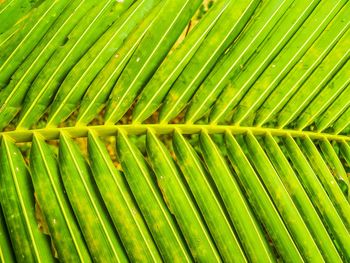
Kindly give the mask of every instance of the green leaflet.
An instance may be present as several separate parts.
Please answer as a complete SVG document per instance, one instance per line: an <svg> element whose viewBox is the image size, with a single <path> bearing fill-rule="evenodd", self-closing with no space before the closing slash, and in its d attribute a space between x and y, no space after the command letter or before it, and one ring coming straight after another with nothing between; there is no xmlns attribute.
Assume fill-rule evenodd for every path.
<svg viewBox="0 0 350 263"><path fill-rule="evenodd" d="M178 169L171 157L169 152L152 131L150 129L147 133L147 152L152 166L156 176L158 185L162 192L164 198L170 210L175 217L184 236L191 251L192 255L197 262L220 262L221 260L204 222L203 222L200 214L196 207L194 202L185 186ZM231 248L236 261L246 262L244 256L238 246Z"/></svg>
<svg viewBox="0 0 350 263"><path fill-rule="evenodd" d="M78 147L69 136L61 133L60 138L59 161L62 180L70 202L94 262L127 262L128 260L126 255L102 201L94 181L89 167L81 153Z"/></svg>
<svg viewBox="0 0 350 263"><path fill-rule="evenodd" d="M312 74L303 84L303 88L294 93L293 97L291 98L278 115L278 126L283 127L291 123L298 114L310 103L319 92L333 77L339 70L348 60L350 56L350 52L349 48L350 42L350 30L347 31L341 39L340 38L335 46L328 55L322 62L319 66ZM349 11L350 13L350 3L349 5ZM348 24L350 28L350 21Z"/></svg>
<svg viewBox="0 0 350 263"><path fill-rule="evenodd" d="M350 150L349 1L345 0L272 0L268 1L216 0L61 0L0 0L0 33L9 21L14 25L0 34L0 79L2 75L7 79L0 89L0 185L0 261L10 261L35 262L57 261L53 256L64 262L236 262L348 262L350 258ZM31 11L20 11L20 5L35 4ZM5 5L12 9L13 16L6 15ZM43 240L43 250L38 244L36 237ZM101 137L108 137L106 148ZM15 182L26 182L20 185L18 192ZM29 259L22 260L21 254L28 255ZM27 172L26 162L31 164Z"/></svg>
<svg viewBox="0 0 350 263"><path fill-rule="evenodd" d="M321 2L305 22L298 32L292 37L286 46L271 63L253 85L239 104L233 118L233 122L238 124L245 125L249 123L254 119L255 111L259 108L270 93L297 63L307 51L316 39L318 39L329 23L345 3L339 0L331 3L329 2ZM325 50L327 50L327 45L331 46L336 42L328 39ZM316 17L323 17L322 21L315 21ZM283 86L286 84L280 84ZM284 97L278 97L281 99Z"/></svg>
<svg viewBox="0 0 350 263"><path fill-rule="evenodd" d="M299 145L302 149L304 153L307 157L312 167L317 174L319 179L330 198L337 210L345 225L347 229L350 229L350 205L346 198L341 191L334 177L329 170L325 162L313 142L310 138L306 138L301 141Z"/></svg>
<svg viewBox="0 0 350 263"><path fill-rule="evenodd" d="M165 262L192 262L192 259L189 253L182 237L179 233L178 228L167 207L157 187L153 177L154 176L144 158L138 149L129 139L124 131L118 130L117 145L118 155L123 167L126 179L149 228L161 254Z"/></svg>
<svg viewBox="0 0 350 263"><path fill-rule="evenodd" d="M350 94L349 95L350 89L348 88L350 83L350 78L346 78L346 74L350 71L350 59L337 73L332 80L328 82L326 86L320 91L318 95L299 116L295 122L298 129L304 129L307 125L315 123L317 130L322 131L338 118L340 114L346 109L350 102L347 98L349 98Z"/></svg>
<svg viewBox="0 0 350 263"><path fill-rule="evenodd" d="M247 61L254 53L259 46L276 24L281 17L294 1L290 0L279 1L281 0L273 0L275 1L262 2L256 11L257 12L252 18L245 31L250 33L244 33L239 37L239 41L235 43L234 48L231 48L228 52L223 55L213 69L206 78L196 92L186 113L186 123L193 123L204 115L215 101L229 80L237 71L241 67L245 65Z"/></svg>
<svg viewBox="0 0 350 263"><path fill-rule="evenodd" d="M161 62L165 57L201 3L201 0L179 0L175 1L171 0L166 0L159 14L142 40L127 64L114 87L107 105L105 117L105 122L109 124L114 124L123 116L134 100L140 90L150 78Z"/></svg>
<svg viewBox="0 0 350 263"><path fill-rule="evenodd" d="M326 229L318 215L302 185L298 180L296 174L288 162L287 158L279 147L276 139L271 134L267 134L264 139L261 137L262 144L281 181L282 181L285 187L306 224L315 242L319 248L326 262L341 262L342 260L337 252L336 248L332 242L331 236L327 233Z"/></svg>
<svg viewBox="0 0 350 263"><path fill-rule="evenodd" d="M208 175L205 168L194 150L181 134L175 130L173 138L173 145L175 153L181 169L188 185L191 190L204 218L216 245L224 261L230 261L237 260L241 262L246 262L234 232L220 201L215 192L216 190L210 183L208 179ZM238 253L241 255L236 255Z"/></svg>
<svg viewBox="0 0 350 263"><path fill-rule="evenodd" d="M77 124L80 126L88 124L102 109L114 85L128 61L143 38L155 21L155 18L160 15L160 11L165 1L160 1L160 3L155 7L153 9L136 28L125 41L125 42L99 73L89 87L84 96L80 106Z"/></svg>
<svg viewBox="0 0 350 263"><path fill-rule="evenodd" d="M349 130L350 124L350 106L349 108L350 103L348 99L347 108L344 109L344 108L340 110L341 113L339 117L332 125L331 131L332 129L334 133L335 134L344 133L344 134L348 133L349 135L350 129ZM348 85L348 89L347 91L349 91L349 87ZM348 95L348 92L347 93L346 95ZM346 97L349 98L349 96Z"/></svg>
<svg viewBox="0 0 350 263"><path fill-rule="evenodd" d="M210 113L210 123L219 123L225 120L230 112L244 96L251 86L284 46L293 36L308 17L310 21L315 21L312 17L315 6L319 7L325 5L323 2L318 6L319 0L315 0L313 1L297 1L283 16L258 48L253 56L249 59L248 63L242 65L242 67L234 73L231 80L222 92ZM316 12L314 16L318 16L318 12ZM327 5L327 11L329 11L329 7ZM307 32L308 37L310 32Z"/></svg>
<svg viewBox="0 0 350 263"><path fill-rule="evenodd" d="M219 20L208 35L201 46L191 60L186 66L179 77L175 82L168 94L160 111L159 118L160 122L167 122L171 120L179 114L193 94L219 58L240 33L251 17L260 1L255 0L247 1L240 1L231 1L225 13L221 16Z"/></svg>
<svg viewBox="0 0 350 263"><path fill-rule="evenodd" d="M292 137L289 136L283 140L285 146L286 146L289 158L292 162L295 168L298 173L298 177L301 183L308 194L310 199L317 210L329 233L335 240L340 249L340 253L344 259L350 259L350 252L348 248L350 245L350 235L347 229L332 203L330 198L323 187L317 176L304 155L298 145Z"/></svg>
<svg viewBox="0 0 350 263"><path fill-rule="evenodd" d="M54 97L56 92L64 78L69 71L102 34L109 28L111 24L119 18L122 12L128 8L127 4L122 4L113 0L101 0L87 13L67 36L67 42L62 46L57 49L35 80L32 84L24 102L22 113L20 117L21 121L18 125L24 128L28 128L38 120L44 113Z"/></svg>
<svg viewBox="0 0 350 263"><path fill-rule="evenodd" d="M319 141L319 145L321 149L323 157L324 160L325 158L326 163L335 179L339 185L344 184L349 190L350 186L349 179L347 174L342 164L340 159L338 158L337 154L329 141L325 139ZM349 196L345 196L348 198L349 200Z"/></svg>
<svg viewBox="0 0 350 263"><path fill-rule="evenodd" d="M315 125L317 130L321 132L328 128L332 128L333 132L339 133L342 129L336 128L339 124L341 116L345 113L348 108L350 104L349 98L350 94L350 90L349 86L350 80L349 78L344 78L341 74L337 74L337 75L333 80L329 82L327 86L328 88L328 92L332 91L334 95L334 89L331 88L340 82L344 85L336 85L340 87L345 90L339 94L337 98L337 102L330 105L315 121ZM343 73L347 72L350 68L350 60L344 66L344 67L339 70L339 73ZM344 118L345 122L349 120L348 118ZM343 127L344 129L347 123Z"/></svg>
<svg viewBox="0 0 350 263"><path fill-rule="evenodd" d="M244 152L244 149L231 134L227 132L226 135L226 141L229 158L234 169L236 171L238 180L245 190L248 199L261 223L263 224L279 254L285 262L304 262L304 261L298 250L283 221L259 178Z"/></svg>
<svg viewBox="0 0 350 263"><path fill-rule="evenodd" d="M0 105L3 105L0 110L0 129L7 125L15 116L22 107L22 103L31 84L35 78L43 68L52 55L59 46L64 44L67 36L72 29L90 9L93 5L94 1L90 0L85 0L81 1L73 1L60 15L52 26L34 49L12 76L10 83L0 92ZM20 121L16 123L18 128L28 128L25 123L26 113L28 109L26 102L24 108L20 115Z"/></svg>
<svg viewBox="0 0 350 263"><path fill-rule="evenodd" d="M279 77L277 75L278 69L275 68L280 66L276 64L274 68L269 67L268 71L274 72L267 81L273 82L274 86L268 87L273 89L269 96L256 113L255 124L261 126L277 114L298 89L302 88L303 84L310 76L317 67L321 67L323 66L322 62L349 27L350 23L346 19L350 10L350 4L346 4L342 9L328 25L322 33L306 52L300 60L285 77L281 82L275 81L273 78ZM298 122L299 128L302 124ZM282 87L289 87L287 89Z"/></svg>
<svg viewBox="0 0 350 263"><path fill-rule="evenodd" d="M30 11L31 11L34 6L40 4L41 0L32 1L28 0L5 0L0 5L0 22L1 20L0 29L0 34L2 34L12 27L18 20L23 19L24 16Z"/></svg>
<svg viewBox="0 0 350 263"><path fill-rule="evenodd" d="M161 259L153 240L137 206L132 197L129 189L124 177L115 167L102 141L93 133L89 133L88 140L88 147L93 175L104 202L118 232L129 258L133 262L161 262Z"/></svg>
<svg viewBox="0 0 350 263"><path fill-rule="evenodd" d="M213 179L228 212L234 228L241 243L246 255L250 262L274 262L274 258L272 254L267 241L263 235L262 229L256 220L249 205L245 200L245 198L228 165L221 154L220 151L206 131L201 131L200 142L203 156L212 178Z"/></svg>
<svg viewBox="0 0 350 263"><path fill-rule="evenodd" d="M342 154L342 155L348 164L348 167L350 167L350 146L344 141L343 140L340 144L340 150Z"/></svg>
<svg viewBox="0 0 350 263"><path fill-rule="evenodd" d="M31 175L37 199L46 222L48 226L51 237L58 255L59 259L65 262L91 262L90 256L84 240L72 211L67 197L64 193L64 190L59 171L56 159L48 145L38 136L34 135L31 149L30 160Z"/></svg>
<svg viewBox="0 0 350 263"><path fill-rule="evenodd" d="M315 262L319 262L323 261L323 258L307 227L282 181L267 157L257 139L253 134L248 133L244 138L248 153L247 156L255 168L265 186L284 222L301 254L306 261Z"/></svg>
<svg viewBox="0 0 350 263"><path fill-rule="evenodd" d="M176 79L201 45L211 30L229 6L229 1L221 1L215 2L214 6L210 8L208 12L188 34L178 48L175 49L159 67L148 83L143 89L139 99L133 110L133 117L132 119L134 123L140 123L149 117L161 104L164 98L171 87L171 86Z"/></svg>
<svg viewBox="0 0 350 263"><path fill-rule="evenodd" d="M7 228L6 229L6 224L1 207L0 205L0 261L3 262L13 262L15 261L14 254L10 239ZM0 200L1 201L1 197Z"/></svg>
<svg viewBox="0 0 350 263"><path fill-rule="evenodd" d="M6 137L2 137L2 141L0 149L0 178L1 190L0 195L2 208L16 258L17 262L46 262L54 262L50 249L50 244L46 236L39 231L38 225L35 219L35 206L34 193L31 180L21 153L13 141Z"/></svg>
<svg viewBox="0 0 350 263"><path fill-rule="evenodd" d="M343 141L339 143L340 145L340 150L341 154L344 158L346 162L348 165L349 167L350 161L350 146L344 141ZM344 193L348 192L348 202L350 202L350 188L347 184L347 188L343 187L345 188L342 189ZM350 180L349 176L347 173L348 180Z"/></svg>
<svg viewBox="0 0 350 263"><path fill-rule="evenodd" d="M19 32L12 41L10 41L1 49L3 50L0 56L0 87L6 86L11 76L25 58L32 50L49 29L54 22L70 1L71 0L54 0L52 1L46 1L37 8L32 14L29 21L25 25Z"/></svg>
<svg viewBox="0 0 350 263"><path fill-rule="evenodd" d="M143 0L137 2L133 5L110 27L84 55L65 78L65 79L61 85L51 106L49 118L47 125L50 126L56 126L70 115L78 105L88 87L91 82L112 56L121 46L132 31L137 26L159 1L160 0ZM124 5L128 6L132 4L133 0L124 1Z"/></svg>
<svg viewBox="0 0 350 263"><path fill-rule="evenodd" d="M14 37L18 32L20 27L19 25L11 27L9 30L0 35L0 48L1 48L6 45L10 40L11 42L12 37ZM24 20L20 23L24 23L23 21L27 20L26 19L22 19ZM2 88L4 87L0 87L0 91Z"/></svg>

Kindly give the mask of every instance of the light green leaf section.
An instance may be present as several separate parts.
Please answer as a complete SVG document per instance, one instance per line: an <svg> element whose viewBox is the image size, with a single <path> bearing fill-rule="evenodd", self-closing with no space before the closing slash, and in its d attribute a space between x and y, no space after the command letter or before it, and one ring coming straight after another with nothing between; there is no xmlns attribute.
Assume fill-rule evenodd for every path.
<svg viewBox="0 0 350 263"><path fill-rule="evenodd" d="M208 179L208 175L206 170L194 150L179 131L175 130L173 137L173 146L180 167L183 173L185 179L207 224L215 243L224 261L233 261L234 259L240 262L247 262L241 250L235 234L229 221L225 210L224 210L215 190ZM241 255L241 256L236 255L237 253L237 249Z"/></svg>
<svg viewBox="0 0 350 263"><path fill-rule="evenodd" d="M246 147L245 143L241 146L230 132L225 134L228 153L229 158L233 167L237 174L237 178L244 189L247 197L261 223L263 224L268 234L277 250L277 252L285 262L304 262L304 261L297 248L282 219L269 196L253 167L249 161L244 151ZM242 140L244 138L238 138Z"/></svg>
<svg viewBox="0 0 350 263"><path fill-rule="evenodd" d="M209 33L220 19L229 6L229 1L218 1L210 8L208 12L188 34L178 48L177 48L170 54L167 57L159 67L148 83L143 89L139 99L133 110L133 123L140 123L149 117L161 104L164 98L174 82L181 73L184 68L189 62L198 50Z"/></svg>
<svg viewBox="0 0 350 263"><path fill-rule="evenodd" d="M114 87L109 99L106 110L105 121L108 124L113 124L120 120L125 113L129 108L141 89L151 77L154 72L165 57L182 32L201 3L200 0L166 0L157 17L133 54Z"/></svg>
<svg viewBox="0 0 350 263"><path fill-rule="evenodd" d="M89 154L93 175L104 202L118 232L130 260L134 262L161 262L160 256L149 231L135 202L131 195L127 184L123 174L117 170L112 161L103 142L93 133L89 133L88 140L88 146Z"/></svg>
<svg viewBox="0 0 350 263"><path fill-rule="evenodd" d="M126 179L149 228L162 256L164 261L175 262L192 262L192 258L188 251L187 247L184 240L180 234L179 229L170 213L162 197L160 192L157 188L154 176L143 156L136 146L132 143L123 130L118 130L117 145L118 155L122 165Z"/></svg>
<svg viewBox="0 0 350 263"><path fill-rule="evenodd" d="M196 92L186 113L186 123L193 123L200 118L206 113L230 80L236 73L242 67L246 64L250 57L254 56L254 53L259 46L273 29L276 24L286 11L292 10L290 6L293 1L289 0L280 1L280 0L269 1L269 2L263 1L256 10L245 31L250 33L243 32L239 37L239 41L234 44L234 48L230 48L227 53L224 54L203 82Z"/></svg>
<svg viewBox="0 0 350 263"><path fill-rule="evenodd" d="M337 252L336 248L332 242L331 236L327 233L326 229L318 215L302 185L298 180L297 176L278 144L277 140L270 134L268 134L262 138L261 137L263 147L267 154L285 188L288 192L313 237L314 240L321 252L324 259L328 262L341 262L342 260ZM301 234L306 232L300 231Z"/></svg>
<svg viewBox="0 0 350 263"><path fill-rule="evenodd" d="M255 0L247 1L238 1L231 1L227 9L216 24L203 42L203 43L191 60L187 65L173 85L164 101L164 102L159 114L159 121L163 123L167 123L179 114L196 90L206 76L219 58L240 33L251 17L260 1Z"/></svg>
<svg viewBox="0 0 350 263"><path fill-rule="evenodd" d="M255 217L238 184L226 161L220 152L219 148L215 144L206 131L202 131L201 134L200 140L203 157L210 173L210 177L213 179L231 219L231 221L239 239L242 247L246 252L246 257L251 262L274 262L275 260L268 243L258 222Z"/></svg>
<svg viewBox="0 0 350 263"><path fill-rule="evenodd" d="M220 262L221 260L215 246L204 222L194 202L184 184L179 171L166 148L150 129L147 133L147 152L154 171L157 178L157 182L162 192L164 198L171 212L173 213L186 240L192 255L197 262ZM232 248L232 252L236 257L237 262L241 261L245 262L244 257L238 246Z"/></svg>
<svg viewBox="0 0 350 263"><path fill-rule="evenodd" d="M64 195L64 190L60 175L59 168L55 157L52 151L46 143L38 136L34 135L31 150L30 160L31 174L37 199L49 230L53 242L59 258L67 262L92 262L84 240L66 195Z"/></svg>
<svg viewBox="0 0 350 263"><path fill-rule="evenodd" d="M350 253L348 249L350 242L350 235L347 228L341 218L331 200L319 179L318 176L313 169L305 156L294 139L290 135L283 140L283 141L288 153L289 158L292 162L298 174L298 178L306 191L315 208L317 208L318 213L322 220L329 234L336 240L337 249L339 245L339 251L343 258L350 258Z"/></svg>
<svg viewBox="0 0 350 263"><path fill-rule="evenodd" d="M78 147L68 135L61 133L60 138L59 161L62 180L70 202L94 262L129 262L126 255L103 203L91 174L90 168L84 159Z"/></svg>
<svg viewBox="0 0 350 263"><path fill-rule="evenodd" d="M39 230L35 217L35 207L34 192L30 176L20 151L12 140L3 136L0 149L0 181L1 189L0 194L1 200L1 204L7 226L10 236L12 245L16 258L17 262L40 262L38 263L54 262L50 249L50 245L49 241Z"/></svg>

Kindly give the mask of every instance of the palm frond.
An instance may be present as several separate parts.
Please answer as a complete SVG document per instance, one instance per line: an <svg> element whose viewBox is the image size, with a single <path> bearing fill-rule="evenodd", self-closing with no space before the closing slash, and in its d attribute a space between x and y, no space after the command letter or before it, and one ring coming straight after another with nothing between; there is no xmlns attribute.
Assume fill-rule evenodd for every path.
<svg viewBox="0 0 350 263"><path fill-rule="evenodd" d="M230 0L201 1L179 0L102 0L54 0L32 1L4 0L0 5L0 67L0 258L2 262L77 262L303 262L350 262L350 102L350 63L350 2L345 0L313 1L290 0L252 1Z"/></svg>

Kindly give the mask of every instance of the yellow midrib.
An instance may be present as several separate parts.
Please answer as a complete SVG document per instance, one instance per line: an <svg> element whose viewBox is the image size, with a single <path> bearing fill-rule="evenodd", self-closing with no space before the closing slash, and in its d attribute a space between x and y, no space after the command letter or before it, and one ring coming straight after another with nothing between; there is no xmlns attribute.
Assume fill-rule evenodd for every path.
<svg viewBox="0 0 350 263"><path fill-rule="evenodd" d="M167 134L171 133L176 129L180 130L183 134L194 134L204 130L211 134L216 133L221 133L230 132L236 134L241 134L249 131L256 135L261 135L269 133L275 136L285 136L289 135L293 137L309 137L312 139L325 139L335 141L350 141L350 135L339 135L327 133L321 133L310 131L305 131L285 129L256 127L250 127L223 125L197 124L128 124L126 125L108 125L86 126L65 127L25 130L27 129L10 131L0 132L0 138L5 135L17 142L30 142L34 133L42 136L46 140L53 140L58 139L61 132L64 132L74 138L87 137L88 131L93 131L100 136L112 136L117 134L118 130L122 129L129 134L144 134L148 129L152 129L157 134Z"/></svg>

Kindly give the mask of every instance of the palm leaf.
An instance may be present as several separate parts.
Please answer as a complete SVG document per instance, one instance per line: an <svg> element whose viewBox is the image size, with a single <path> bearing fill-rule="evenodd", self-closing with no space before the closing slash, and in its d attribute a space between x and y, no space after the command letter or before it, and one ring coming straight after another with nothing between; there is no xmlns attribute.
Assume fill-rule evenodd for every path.
<svg viewBox="0 0 350 263"><path fill-rule="evenodd" d="M5 0L0 3L0 66L0 257L2 262L49 262L57 260L64 262L277 262L350 262L350 122L349 81L350 2L345 0L314 1L288 0L281 1L237 0L191 1L187 0L61 1L54 0L30 1Z"/></svg>

